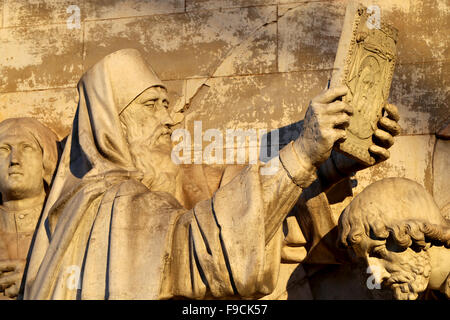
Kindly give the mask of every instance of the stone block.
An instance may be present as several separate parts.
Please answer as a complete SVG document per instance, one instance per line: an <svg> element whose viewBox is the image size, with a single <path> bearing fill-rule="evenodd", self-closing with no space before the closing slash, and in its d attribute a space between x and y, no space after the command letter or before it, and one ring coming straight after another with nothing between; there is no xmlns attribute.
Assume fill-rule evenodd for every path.
<svg viewBox="0 0 450 320"><path fill-rule="evenodd" d="M334 0L278 0L278 4L290 4L294 5L307 2L330 2Z"/></svg>
<svg viewBox="0 0 450 320"><path fill-rule="evenodd" d="M27 0L4 0L4 27L6 27L40 25L45 25L59 23L66 23L67 21L75 12L71 10L70 6L74 5L79 8L80 22L81 22L85 14L84 5L84 1L56 0L35 0L31 1Z"/></svg>
<svg viewBox="0 0 450 320"><path fill-rule="evenodd" d="M328 72L293 72L293 73L251 76L213 78L208 80L192 99L186 115L186 127L191 129L194 121L202 121L204 129L215 128L222 130L229 129L273 129L285 127L302 120L310 100L321 91L327 82Z"/></svg>
<svg viewBox="0 0 450 320"><path fill-rule="evenodd" d="M438 139L436 143L433 160L433 176L434 180L433 189L433 195L436 202L438 206L442 211L443 214L450 220L450 175L449 171L450 165L450 140L444 140Z"/></svg>
<svg viewBox="0 0 450 320"><path fill-rule="evenodd" d="M279 71L286 72L290 71L332 68L342 26L347 0L342 1L316 1L310 2L296 1L280 2L278 8L279 22ZM449 40L446 32L441 32L437 30L449 30L449 15L450 9L449 5L442 1L414 1L360 0L365 6L376 5L380 7L380 19L391 24L399 30L399 40L397 46L399 64L438 61L448 61L449 55Z"/></svg>
<svg viewBox="0 0 450 320"><path fill-rule="evenodd" d="M0 0L0 27L3 27L3 18L4 4L4 0Z"/></svg>
<svg viewBox="0 0 450 320"><path fill-rule="evenodd" d="M214 9L233 8L240 7L257 6L266 5L277 4L277 0L186 0L186 11L189 11L203 9L209 9L207 10Z"/></svg>
<svg viewBox="0 0 450 320"><path fill-rule="evenodd" d="M216 69L214 76L224 76L256 74L271 73L277 72L277 23L269 23L269 24L256 30L254 34L250 36L244 41L231 50Z"/></svg>
<svg viewBox="0 0 450 320"><path fill-rule="evenodd" d="M0 57L0 92L6 92L28 90L37 90L62 87L74 87L81 77L82 71L82 29L67 29L66 25L50 25L30 28L23 27L15 28L4 28L0 30L0 46L2 50Z"/></svg>
<svg viewBox="0 0 450 320"><path fill-rule="evenodd" d="M440 129L442 123L448 116L449 105L450 97L448 89L450 85L448 76L450 63L433 62L432 63L398 65L395 70L390 94L389 101L398 106L401 119L399 122L402 128L402 134L431 134Z"/></svg>
<svg viewBox="0 0 450 320"><path fill-rule="evenodd" d="M145 16L159 14L167 14L184 12L185 6L184 0L148 0L144 1L140 0L109 0L105 1L93 0L85 0L86 14L86 20L111 19L129 17Z"/></svg>
<svg viewBox="0 0 450 320"><path fill-rule="evenodd" d="M304 70L323 70L332 68L342 27L343 19L345 12L345 6L340 2L311 2L307 3L301 3L294 6L291 4L283 5L279 5L279 11L282 15L278 19L279 48L278 49L278 68L280 72L286 72Z"/></svg>
<svg viewBox="0 0 450 320"><path fill-rule="evenodd" d="M265 161L276 155L279 148L298 137L303 117L310 100L317 95L327 80L328 72L310 72L308 73L293 73L252 76L188 79L186 85L186 108L183 114L185 118L183 123L175 128L187 128L191 139L189 147L191 154L191 161L201 161L199 156L203 154L203 160L207 161L207 156L213 156L205 150L211 150L211 140L207 140L205 134L208 129L218 129L222 139L217 146L222 146L221 152L224 162L227 158L227 150L234 153L234 163L240 163L237 157L245 157L244 163L248 163L249 159L259 159ZM232 130L239 135L239 131L247 136L244 145L236 144L228 145L227 130ZM279 128L279 140L274 140L273 130ZM268 149L261 150L261 142L267 145ZM177 137L175 142L177 146L180 142ZM271 138L267 139L267 132ZM255 137L254 141L249 136Z"/></svg>
<svg viewBox="0 0 450 320"><path fill-rule="evenodd" d="M434 61L444 61L449 59L449 42L448 31L450 28L450 4L445 1L439 1L427 0L425 1L411 1L410 9L403 12L399 10L392 13L392 20L395 26L400 30L398 47L399 63L410 63Z"/></svg>
<svg viewBox="0 0 450 320"><path fill-rule="evenodd" d="M417 135L413 136L400 136L395 138L395 143L390 149L391 157L386 161L364 170L357 172L353 183L354 187L353 192L357 194L362 191L365 187L374 182L389 177L404 177L416 181L422 185L431 193L433 189L432 166L433 149L436 139L434 135Z"/></svg>
<svg viewBox="0 0 450 320"><path fill-rule="evenodd" d="M400 1L380 0L360 0L360 2L367 6L376 5L380 7L380 16L381 22L386 21L391 24L399 30L398 51L398 63L402 64L407 63L411 63L448 60L449 56L449 39L445 30L449 30L450 25L450 5L448 1L428 0L422 1L404 0ZM344 5L349 1L341 1Z"/></svg>
<svg viewBox="0 0 450 320"><path fill-rule="evenodd" d="M276 19L276 6L254 7L239 9L231 9L220 11L198 11L194 13L170 15L160 15L141 18L136 18L86 22L85 43L85 68L88 68L107 54L123 48L136 48L143 52L149 63L162 80L169 80L211 76L224 59L241 43L248 40L251 35L265 24Z"/></svg>
<svg viewBox="0 0 450 320"><path fill-rule="evenodd" d="M61 139L70 133L72 128L73 118L76 110L78 99L78 94L76 88L68 88L66 89L54 89L38 91L18 92L6 93L0 94L0 121L8 118L23 117L31 117L35 118L53 130L58 136Z"/></svg>

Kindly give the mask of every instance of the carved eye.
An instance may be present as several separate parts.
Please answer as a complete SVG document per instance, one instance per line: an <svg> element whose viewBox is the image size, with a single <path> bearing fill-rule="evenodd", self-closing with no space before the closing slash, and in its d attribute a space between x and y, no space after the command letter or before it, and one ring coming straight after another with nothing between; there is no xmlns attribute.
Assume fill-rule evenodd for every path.
<svg viewBox="0 0 450 320"><path fill-rule="evenodd" d="M157 99L153 99L145 101L144 105L147 107L154 107Z"/></svg>
<svg viewBox="0 0 450 320"><path fill-rule="evenodd" d="M1 145L0 147L0 151L3 152L8 152L10 151L10 147L7 145Z"/></svg>
<svg viewBox="0 0 450 320"><path fill-rule="evenodd" d="M32 146L28 144L24 144L23 147L23 149L29 151L33 150L33 147Z"/></svg>

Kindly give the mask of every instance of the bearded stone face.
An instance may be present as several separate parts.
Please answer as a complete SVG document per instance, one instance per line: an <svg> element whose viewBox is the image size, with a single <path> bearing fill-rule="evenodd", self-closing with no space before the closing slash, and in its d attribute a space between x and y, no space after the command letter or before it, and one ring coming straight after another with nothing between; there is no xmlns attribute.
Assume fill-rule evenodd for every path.
<svg viewBox="0 0 450 320"><path fill-rule="evenodd" d="M134 100L130 103L120 115L123 129L127 138L131 154L135 165L144 175L142 183L152 190L165 191L170 193L174 192L177 167L172 161L170 155L172 146L171 135L172 131L171 128L175 123L168 113L169 102L166 89L162 87L150 87L142 93Z"/></svg>
<svg viewBox="0 0 450 320"><path fill-rule="evenodd" d="M425 291L428 285L431 271L430 256L426 249L415 251L410 247L406 248L402 248L389 238L384 240L374 240L367 236L362 236L361 241L357 244L353 245L352 248L357 257L363 260L372 273L377 283L379 283L393 290L394 297L399 300L415 300L421 292Z"/></svg>
<svg viewBox="0 0 450 320"><path fill-rule="evenodd" d="M430 290L439 290L448 275L450 257L447 253L450 242L450 226L448 222L442 215L433 198L423 186L412 180L398 177L382 179L370 185L357 195L341 214L338 225L339 233L338 237L340 244L349 249L350 256L359 258L366 266L378 284L391 289L396 299L417 299L422 292Z"/></svg>

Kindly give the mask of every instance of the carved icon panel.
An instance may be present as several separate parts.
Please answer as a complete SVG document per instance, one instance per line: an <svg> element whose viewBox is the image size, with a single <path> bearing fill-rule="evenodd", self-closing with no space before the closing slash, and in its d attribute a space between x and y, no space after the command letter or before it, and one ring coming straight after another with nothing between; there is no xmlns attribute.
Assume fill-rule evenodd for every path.
<svg viewBox="0 0 450 320"><path fill-rule="evenodd" d="M394 71L396 56L397 30L383 22L373 25L373 20L365 7L358 4L348 5L334 66L334 70L330 86L346 85L349 90L343 101L353 106L353 112L347 132L347 137L346 141L335 146L337 150L367 165L373 165L375 161L369 151L369 147L373 144L372 136L377 127L378 121L382 115L383 107L387 101Z"/></svg>

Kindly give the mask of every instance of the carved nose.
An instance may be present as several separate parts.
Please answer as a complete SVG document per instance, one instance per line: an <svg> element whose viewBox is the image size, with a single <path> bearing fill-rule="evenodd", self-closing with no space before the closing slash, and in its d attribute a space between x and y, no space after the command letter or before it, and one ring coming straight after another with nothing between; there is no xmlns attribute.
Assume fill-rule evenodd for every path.
<svg viewBox="0 0 450 320"><path fill-rule="evenodd" d="M173 126L175 123L171 116L170 115L167 110L165 110L161 120L161 124L169 128Z"/></svg>
<svg viewBox="0 0 450 320"><path fill-rule="evenodd" d="M10 156L10 165L16 165L20 164L20 156L17 150L13 148L11 151Z"/></svg>

